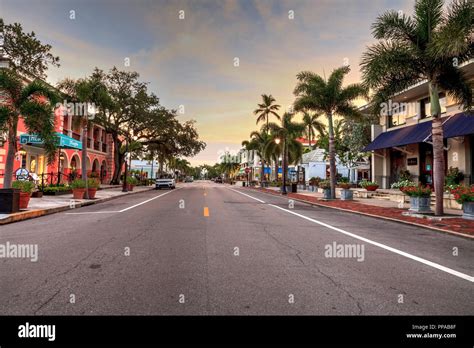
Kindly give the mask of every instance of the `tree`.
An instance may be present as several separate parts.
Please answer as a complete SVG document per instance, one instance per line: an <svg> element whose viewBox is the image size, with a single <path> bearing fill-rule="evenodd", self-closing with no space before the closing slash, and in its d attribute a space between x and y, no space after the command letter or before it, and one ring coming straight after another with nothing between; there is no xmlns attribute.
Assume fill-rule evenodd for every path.
<svg viewBox="0 0 474 348"><path fill-rule="evenodd" d="M282 170L283 174L283 181L286 182L286 177L288 170L288 164L296 163L301 159L303 152L303 145L296 139L301 137L305 130L305 124L293 121L294 114L290 113L285 113L281 119L281 125L275 123L271 123L267 126L270 131L270 141L267 142L265 151L270 152L274 149L278 149L279 145L282 144L282 150L277 150L283 152L283 166Z"/></svg>
<svg viewBox="0 0 474 348"><path fill-rule="evenodd" d="M12 70L31 75L36 78L43 79L46 77L46 71L50 65L59 67L59 57L55 56L50 52L52 48L50 44L43 44L36 37L34 32L28 33L24 33L21 24L17 23L9 24L5 24L3 19L0 17L0 57L4 55L9 58ZM3 51L1 53L2 39L3 37Z"/></svg>
<svg viewBox="0 0 474 348"><path fill-rule="evenodd" d="M254 110L254 115L257 115L257 119L256 123L265 122L266 120L266 128L268 133L269 116L271 115L275 116L280 121L280 117L276 111L279 111L280 105L274 103L276 102L275 98L271 95L262 94L262 103L258 104L258 108ZM262 157L262 174L264 171L265 162ZM263 174L262 175L262 181L263 179ZM270 159L269 161L271 161L271 157Z"/></svg>
<svg viewBox="0 0 474 348"><path fill-rule="evenodd" d="M336 175L335 150L333 117L336 115L350 119L360 119L363 117L359 110L351 103L354 99L367 96L367 89L359 84L352 84L342 88L343 79L350 71L349 66L344 66L333 71L327 81L315 73L307 71L300 72L297 76L298 82L294 90L296 98L294 105L296 111L307 110L311 110L317 113L321 113L326 115L328 125L330 174L331 192L331 197L335 199Z"/></svg>
<svg viewBox="0 0 474 348"><path fill-rule="evenodd" d="M12 179L14 167L14 159L17 148L17 127L21 115L28 132L36 134L43 139L45 152L49 163L54 160L56 152L56 146L58 139L55 132L54 123L54 112L55 106L59 99L57 93L40 80L36 80L24 86L21 77L9 69L0 68L0 89L3 95L0 99L0 129L6 130L8 134L8 148L4 173L4 188L10 188L12 183Z"/></svg>
<svg viewBox="0 0 474 348"><path fill-rule="evenodd" d="M311 151L312 145L312 140L317 138L316 137L316 132L321 135L323 128L324 130L324 124L317 119L321 116L318 114L312 114L306 111L303 111L303 122L306 128L305 134L308 138L309 142L309 147Z"/></svg>
<svg viewBox="0 0 474 348"><path fill-rule="evenodd" d="M81 172L81 178L85 181L87 186L87 169L88 147L88 131L92 126L91 120L95 118L96 112L101 112L104 116L104 110L99 110L94 107L95 101L98 101L100 105L104 105L109 99L108 93L104 84L99 80L91 78L86 78L77 80L66 78L61 81L57 84L57 88L63 91L65 98L69 98L69 102L78 104L82 107L74 107L74 111L63 110L72 116L72 126L82 128L82 142L81 161L82 165ZM89 199L87 189L85 193L85 198ZM93 110L92 114L88 112Z"/></svg>
<svg viewBox="0 0 474 348"><path fill-rule="evenodd" d="M250 136L250 140L241 142L244 147L249 151L254 150L259 157L261 162L261 171L260 184L263 188L264 174L264 163L267 158L265 152L265 147L267 143L270 136L263 126L260 132L256 131L251 132Z"/></svg>
<svg viewBox="0 0 474 348"><path fill-rule="evenodd" d="M444 155L443 132L439 96L440 90L444 90L467 109L472 107L472 87L458 66L472 57L474 50L473 38L474 6L472 1L455 0L449 6L447 12L443 13L444 0L416 0L414 8L414 16L399 15L397 11L388 11L378 17L372 27L374 37L379 41L368 48L362 58L361 64L364 84L376 91L373 98L374 111L377 115L381 108L381 104L386 102L395 94L425 79L428 83L432 120L432 135L434 162L433 168L436 199L436 215L443 215L444 167Z"/></svg>

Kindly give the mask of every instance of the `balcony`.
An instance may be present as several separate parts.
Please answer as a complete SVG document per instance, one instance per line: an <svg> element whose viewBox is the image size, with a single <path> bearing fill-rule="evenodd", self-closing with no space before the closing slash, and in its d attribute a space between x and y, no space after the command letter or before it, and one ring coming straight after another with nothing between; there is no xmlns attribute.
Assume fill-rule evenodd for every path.
<svg viewBox="0 0 474 348"><path fill-rule="evenodd" d="M81 135L79 133L73 132L72 133L72 138L74 138L76 140L81 141Z"/></svg>
<svg viewBox="0 0 474 348"><path fill-rule="evenodd" d="M92 140L93 139L89 138L87 140L87 148L93 149L92 148Z"/></svg>
<svg viewBox="0 0 474 348"><path fill-rule="evenodd" d="M94 141L94 150L100 151L100 143L98 141Z"/></svg>
<svg viewBox="0 0 474 348"><path fill-rule="evenodd" d="M102 146L102 152L106 153L107 151L107 144L103 143Z"/></svg>

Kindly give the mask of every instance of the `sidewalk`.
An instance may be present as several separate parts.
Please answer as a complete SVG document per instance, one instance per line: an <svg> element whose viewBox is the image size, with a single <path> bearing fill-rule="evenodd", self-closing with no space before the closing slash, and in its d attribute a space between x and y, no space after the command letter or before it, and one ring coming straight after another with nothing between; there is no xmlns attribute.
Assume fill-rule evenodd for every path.
<svg viewBox="0 0 474 348"><path fill-rule="evenodd" d="M72 194L68 194L57 196L44 196L41 198L31 198L27 209L13 214L4 214L0 213L0 225L6 224L51 214L81 207L95 204L106 201L126 195L136 194L154 189L153 185L145 187L141 186L136 186L133 191L125 193L123 192L121 187L108 187L97 191L95 199L89 200L72 200Z"/></svg>
<svg viewBox="0 0 474 348"><path fill-rule="evenodd" d="M300 191L297 193L288 193L287 197L310 204L349 212L402 223L418 226L447 233L455 234L469 238L474 238L474 221L466 220L461 217L462 212L458 210L452 210L448 209L444 212L449 215L441 218L434 216L417 217L403 215L408 212L409 204L404 203L405 210L398 207L398 202L373 198L356 198L352 201L343 201L339 199L333 200L322 200L323 194L318 192ZM279 188L274 187L270 188L251 188L253 189L273 194L280 195Z"/></svg>

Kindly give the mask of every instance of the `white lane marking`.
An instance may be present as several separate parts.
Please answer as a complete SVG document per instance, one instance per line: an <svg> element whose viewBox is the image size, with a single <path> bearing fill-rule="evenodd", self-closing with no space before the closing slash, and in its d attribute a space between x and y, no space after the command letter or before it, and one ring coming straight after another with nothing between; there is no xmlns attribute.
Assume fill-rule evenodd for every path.
<svg viewBox="0 0 474 348"><path fill-rule="evenodd" d="M64 214L71 215L76 215L93 214L100 214L113 213L117 213L120 211L100 211L96 212L86 212L70 213L66 213Z"/></svg>
<svg viewBox="0 0 474 348"><path fill-rule="evenodd" d="M177 190L181 189L181 187L179 188L173 189L167 192L142 202L134 205L130 207L123 209L119 211L121 213L129 210L139 206L147 203L161 197L170 193Z"/></svg>
<svg viewBox="0 0 474 348"><path fill-rule="evenodd" d="M433 262L397 249L391 247L384 244L373 241L368 239L346 231L323 222L310 218L303 215L272 204L268 204L268 205L278 209L282 210L299 217L323 226L333 230L344 234L363 241L367 243L371 244L400 255L427 265L471 282L474 282L474 277L449 268Z"/></svg>
<svg viewBox="0 0 474 348"><path fill-rule="evenodd" d="M241 192L240 191L229 188L229 190L233 191L248 197L257 201L262 202L260 203L265 203L264 201L249 195Z"/></svg>

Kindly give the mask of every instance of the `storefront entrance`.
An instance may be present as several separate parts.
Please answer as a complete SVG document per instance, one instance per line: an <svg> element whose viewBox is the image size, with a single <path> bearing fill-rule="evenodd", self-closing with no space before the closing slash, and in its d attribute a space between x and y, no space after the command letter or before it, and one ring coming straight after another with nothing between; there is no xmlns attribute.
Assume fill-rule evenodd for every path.
<svg viewBox="0 0 474 348"><path fill-rule="evenodd" d="M427 143L420 143L419 150L420 148L420 175L419 180L422 185L428 185L433 186L433 152L432 145Z"/></svg>

